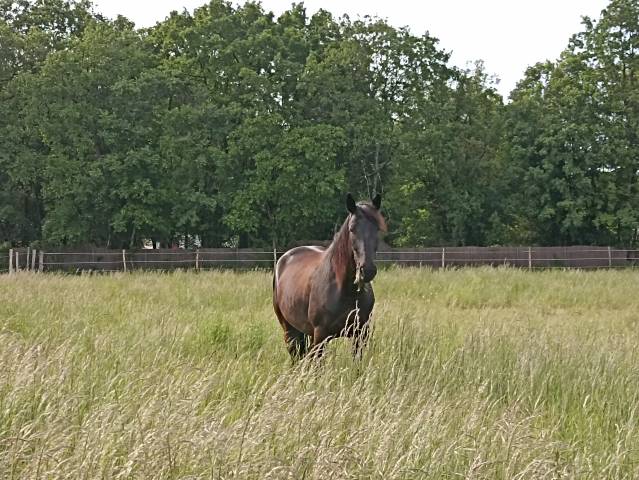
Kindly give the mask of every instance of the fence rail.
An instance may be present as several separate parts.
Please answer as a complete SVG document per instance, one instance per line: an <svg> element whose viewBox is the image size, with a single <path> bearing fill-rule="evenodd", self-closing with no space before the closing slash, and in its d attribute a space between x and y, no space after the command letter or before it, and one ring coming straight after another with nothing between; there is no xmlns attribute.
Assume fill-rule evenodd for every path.
<svg viewBox="0 0 639 480"><path fill-rule="evenodd" d="M224 268L237 269L272 268L274 259L284 253L265 250L233 249L166 250L117 250L96 249L89 251L50 251L27 248L19 248L0 252L0 272L35 271L80 272L84 271L105 272L144 270L159 270L190 269L203 270ZM377 253L377 262L383 265L424 266L435 268L490 265L495 266L508 266L531 269L564 268L625 268L639 266L639 249L620 249L609 247L572 246L568 247L445 247L385 249Z"/></svg>

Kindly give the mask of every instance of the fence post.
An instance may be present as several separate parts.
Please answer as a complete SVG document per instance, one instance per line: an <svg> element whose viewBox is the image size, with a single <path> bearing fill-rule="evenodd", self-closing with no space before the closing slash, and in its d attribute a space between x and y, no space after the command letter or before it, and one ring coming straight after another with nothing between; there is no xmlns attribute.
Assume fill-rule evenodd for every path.
<svg viewBox="0 0 639 480"><path fill-rule="evenodd" d="M35 271L37 249L33 249L31 253L31 271Z"/></svg>
<svg viewBox="0 0 639 480"><path fill-rule="evenodd" d="M39 272L41 272L41 274L44 270L44 252L45 251L41 250L39 252L39 263L38 268L39 266Z"/></svg>
<svg viewBox="0 0 639 480"><path fill-rule="evenodd" d="M25 271L28 271L30 266L30 257L31 251L30 247L27 247L26 260Z"/></svg>
<svg viewBox="0 0 639 480"><path fill-rule="evenodd" d="M608 246L608 266L609 268L612 267L612 263L611 248L612 247Z"/></svg>
<svg viewBox="0 0 639 480"><path fill-rule="evenodd" d="M445 268L445 247L442 247L441 262L441 268Z"/></svg>
<svg viewBox="0 0 639 480"><path fill-rule="evenodd" d="M9 274L12 274L13 272L13 258L14 253L13 249L10 249L9 252Z"/></svg>
<svg viewBox="0 0 639 480"><path fill-rule="evenodd" d="M126 259L126 252L124 248L122 251L123 270L125 272L127 272Z"/></svg>
<svg viewBox="0 0 639 480"><path fill-rule="evenodd" d="M196 271L199 271L199 249L200 248L196 249L195 265Z"/></svg>
<svg viewBox="0 0 639 480"><path fill-rule="evenodd" d="M531 270L532 268L532 256L531 247L528 247L528 269Z"/></svg>
<svg viewBox="0 0 639 480"><path fill-rule="evenodd" d="M19 265L19 251L16 250L15 253L15 271L18 272L20 268Z"/></svg>

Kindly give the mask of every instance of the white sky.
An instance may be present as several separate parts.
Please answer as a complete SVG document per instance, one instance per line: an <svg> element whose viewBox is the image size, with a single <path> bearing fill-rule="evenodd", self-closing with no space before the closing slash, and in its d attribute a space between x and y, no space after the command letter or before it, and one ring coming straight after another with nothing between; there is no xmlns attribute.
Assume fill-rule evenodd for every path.
<svg viewBox="0 0 639 480"><path fill-rule="evenodd" d="M395 27L408 26L414 34L420 35L427 31L440 40L439 47L452 53L452 63L464 67L470 61L482 59L488 73L495 75L501 80L498 89L506 97L522 77L526 67L547 59L556 59L566 46L571 35L581 31L581 17L586 15L597 19L601 11L608 4L607 0L428 0L419 1L399 0L306 0L305 4L309 15L321 8L330 11L336 16L346 13L352 18L365 15L378 16L386 19ZM97 11L111 17L121 14L132 20L140 27L150 26L163 19L173 10L193 9L207 2L203 0L94 0ZM262 0L263 7L278 14L289 8L292 2L288 0Z"/></svg>

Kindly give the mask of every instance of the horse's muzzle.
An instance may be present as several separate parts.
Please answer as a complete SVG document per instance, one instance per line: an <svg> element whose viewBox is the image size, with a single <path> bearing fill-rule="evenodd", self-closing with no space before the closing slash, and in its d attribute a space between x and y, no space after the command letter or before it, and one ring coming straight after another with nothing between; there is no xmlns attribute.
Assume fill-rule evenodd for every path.
<svg viewBox="0 0 639 480"><path fill-rule="evenodd" d="M372 281L375 277L377 273L377 268L374 264L370 266L362 268L363 272L362 273L363 281L367 283Z"/></svg>

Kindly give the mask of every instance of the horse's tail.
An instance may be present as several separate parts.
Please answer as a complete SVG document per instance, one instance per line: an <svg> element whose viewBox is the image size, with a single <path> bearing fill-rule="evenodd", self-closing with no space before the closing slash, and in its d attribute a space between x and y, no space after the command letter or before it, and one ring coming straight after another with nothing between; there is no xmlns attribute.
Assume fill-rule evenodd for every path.
<svg viewBox="0 0 639 480"><path fill-rule="evenodd" d="M277 277L277 265L273 275L273 294L272 301L274 310L279 321L283 328L286 330L286 322L278 304L277 289L278 278Z"/></svg>
<svg viewBox="0 0 639 480"><path fill-rule="evenodd" d="M280 261L282 260L282 256L274 262L273 275L273 298L275 303L277 287L279 278L278 277L278 273L280 265Z"/></svg>
<svg viewBox="0 0 639 480"><path fill-rule="evenodd" d="M275 299L276 289L276 274L274 270L273 277L273 283L272 281L273 289L273 296Z"/></svg>
<svg viewBox="0 0 639 480"><path fill-rule="evenodd" d="M273 283L272 281L273 287L273 304L276 305L277 301L277 274L277 266L276 264L274 269L273 276Z"/></svg>

